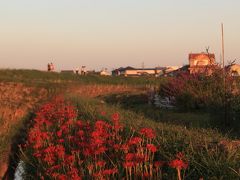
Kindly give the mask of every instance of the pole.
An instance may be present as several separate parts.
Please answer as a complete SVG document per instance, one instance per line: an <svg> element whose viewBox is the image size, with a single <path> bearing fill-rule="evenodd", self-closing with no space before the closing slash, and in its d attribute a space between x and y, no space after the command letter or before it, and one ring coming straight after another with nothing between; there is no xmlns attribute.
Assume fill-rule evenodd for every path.
<svg viewBox="0 0 240 180"><path fill-rule="evenodd" d="M222 65L224 69L225 63L224 60L225 62L224 57L224 36L223 23L221 23L222 39Z"/></svg>
<svg viewBox="0 0 240 180"><path fill-rule="evenodd" d="M222 41L222 60L223 76L224 96L223 102L224 100L223 104L224 102L224 116L225 126L228 126L229 125L228 122L229 124L228 120L228 116L227 101L226 86L226 78L225 67L225 63L224 48L224 34L223 23L221 23L221 27Z"/></svg>

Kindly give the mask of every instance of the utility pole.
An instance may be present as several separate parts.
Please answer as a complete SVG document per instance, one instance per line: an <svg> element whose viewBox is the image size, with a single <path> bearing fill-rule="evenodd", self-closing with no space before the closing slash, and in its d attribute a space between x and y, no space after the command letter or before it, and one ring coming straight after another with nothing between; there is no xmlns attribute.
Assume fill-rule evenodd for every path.
<svg viewBox="0 0 240 180"><path fill-rule="evenodd" d="M224 96L223 102L224 104L223 103L224 107L224 116L225 126L228 126L229 125L228 118L228 102L226 90L226 79L225 64L224 46L224 34L223 23L221 23L221 31L222 47L222 64L223 80Z"/></svg>
<svg viewBox="0 0 240 180"><path fill-rule="evenodd" d="M221 23L221 30L222 34L221 32L222 36L222 63L223 69L225 65L224 58L224 36L223 23Z"/></svg>

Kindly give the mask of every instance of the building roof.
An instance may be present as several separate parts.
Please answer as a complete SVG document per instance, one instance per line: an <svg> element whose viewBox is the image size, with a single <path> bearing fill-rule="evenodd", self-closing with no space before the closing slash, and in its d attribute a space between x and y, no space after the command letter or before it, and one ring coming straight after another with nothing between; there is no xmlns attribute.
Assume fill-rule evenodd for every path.
<svg viewBox="0 0 240 180"><path fill-rule="evenodd" d="M194 59L198 58L202 56L203 57L207 57L211 59L213 59L211 58L215 59L215 54L211 53L207 53L201 52L203 53L190 53L189 55L189 59Z"/></svg>
<svg viewBox="0 0 240 180"><path fill-rule="evenodd" d="M134 68L130 66L128 66L124 68L122 67L118 68L112 71L118 71L133 70L161 70L165 69L165 67L161 67L151 68Z"/></svg>

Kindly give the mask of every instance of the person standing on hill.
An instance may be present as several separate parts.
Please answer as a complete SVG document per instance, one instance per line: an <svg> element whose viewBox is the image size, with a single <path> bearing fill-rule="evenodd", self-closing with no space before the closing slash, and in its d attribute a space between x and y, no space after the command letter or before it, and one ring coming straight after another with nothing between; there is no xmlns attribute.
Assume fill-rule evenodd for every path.
<svg viewBox="0 0 240 180"><path fill-rule="evenodd" d="M52 62L51 61L50 67L50 71L54 71L54 66Z"/></svg>
<svg viewBox="0 0 240 180"><path fill-rule="evenodd" d="M50 71L51 71L51 67L49 63L47 65L47 70Z"/></svg>

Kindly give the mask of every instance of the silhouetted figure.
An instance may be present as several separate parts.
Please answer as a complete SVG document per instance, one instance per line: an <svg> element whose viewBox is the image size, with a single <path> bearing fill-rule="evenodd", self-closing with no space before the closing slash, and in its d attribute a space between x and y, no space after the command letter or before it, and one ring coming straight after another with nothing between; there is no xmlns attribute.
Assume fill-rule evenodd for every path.
<svg viewBox="0 0 240 180"><path fill-rule="evenodd" d="M85 71L86 66L82 66L81 71L81 75L86 75L86 69Z"/></svg>
<svg viewBox="0 0 240 180"><path fill-rule="evenodd" d="M54 66L52 62L51 61L50 67L50 71L54 71Z"/></svg>
<svg viewBox="0 0 240 180"><path fill-rule="evenodd" d="M51 67L49 63L47 65L47 70L50 71L51 71Z"/></svg>
<svg viewBox="0 0 240 180"><path fill-rule="evenodd" d="M77 67L75 73L76 71L77 76L79 73L79 68Z"/></svg>

